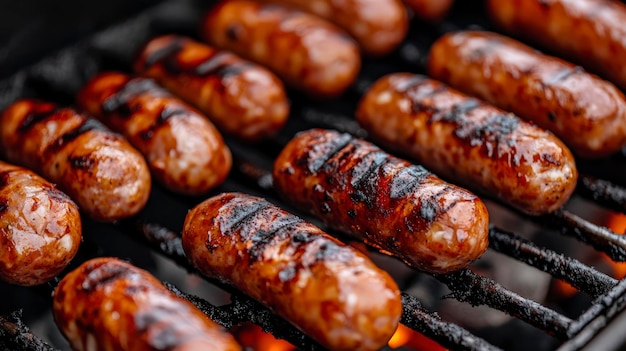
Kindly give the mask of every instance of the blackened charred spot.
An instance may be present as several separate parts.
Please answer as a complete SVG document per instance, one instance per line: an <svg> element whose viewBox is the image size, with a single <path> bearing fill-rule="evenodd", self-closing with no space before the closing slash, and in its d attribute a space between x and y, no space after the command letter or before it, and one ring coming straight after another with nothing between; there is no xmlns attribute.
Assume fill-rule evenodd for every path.
<svg viewBox="0 0 626 351"><path fill-rule="evenodd" d="M216 76L222 78L231 75L236 75L242 71L251 64L245 61L227 62L233 58L232 54L225 52L217 52L206 60L193 68L193 70L186 73L192 73L201 76Z"/></svg>
<svg viewBox="0 0 626 351"><path fill-rule="evenodd" d="M329 204L325 202L321 205L320 209L320 213L324 214L329 213L331 213L332 210Z"/></svg>
<svg viewBox="0 0 626 351"><path fill-rule="evenodd" d="M82 290L87 293L89 293L108 284L110 284L118 280L125 279L132 275L133 273L126 265L116 264L108 264L106 263L96 267L90 267L85 272L86 277L81 286Z"/></svg>
<svg viewBox="0 0 626 351"><path fill-rule="evenodd" d="M421 202L419 210L419 214L421 218L430 223L434 220L439 213L441 213L441 209L436 198L424 198Z"/></svg>
<svg viewBox="0 0 626 351"><path fill-rule="evenodd" d="M315 257L316 261L323 261L327 259L331 258L335 256L340 252L341 248L340 246L333 242L329 241L324 243L319 246L319 250L315 252Z"/></svg>
<svg viewBox="0 0 626 351"><path fill-rule="evenodd" d="M494 143L498 144L504 140L510 134L516 130L520 122L520 119L510 114L495 114L480 124L477 124L467 120L455 130L454 135L472 146L483 146L488 143ZM490 157L497 154L493 152L494 147L491 147Z"/></svg>
<svg viewBox="0 0 626 351"><path fill-rule="evenodd" d="M468 60L473 61L479 61L483 59L487 55L491 53L497 49L502 45L500 38L488 38L490 39L485 39L486 43L482 46L477 47L473 50L466 56Z"/></svg>
<svg viewBox="0 0 626 351"><path fill-rule="evenodd" d="M430 173L424 167L416 165L412 165L402 169L397 173L394 176L391 180L390 193L390 199L396 199L403 198L419 185Z"/></svg>
<svg viewBox="0 0 626 351"><path fill-rule="evenodd" d="M248 251L250 259L250 263L253 263L261 259L265 250L275 236L275 233L269 231L261 230L257 230L248 238L252 244L249 248Z"/></svg>
<svg viewBox="0 0 626 351"><path fill-rule="evenodd" d="M561 162L556 158L555 158L553 154L542 153L541 157L543 161L543 162L555 165L560 167L561 166Z"/></svg>
<svg viewBox="0 0 626 351"><path fill-rule="evenodd" d="M364 202L368 208L373 208L377 197L376 195L380 190L381 177L382 173L381 170L385 164L389 162L389 155L382 151L375 151L369 153L359 160L357 161L352 170L351 175L352 179L350 183L353 189L350 193L351 199L356 202Z"/></svg>
<svg viewBox="0 0 626 351"><path fill-rule="evenodd" d="M290 236L290 245L294 246L298 246L305 243L308 243L316 239L317 236L311 234L311 233L299 231Z"/></svg>
<svg viewBox="0 0 626 351"><path fill-rule="evenodd" d="M0 216L4 214L8 208L8 199L4 197L0 197Z"/></svg>
<svg viewBox="0 0 626 351"><path fill-rule="evenodd" d="M23 117L18 126L17 131L21 133L25 133L29 130L35 125L46 119L54 114L60 110L52 105L49 105L39 111L34 111L30 112Z"/></svg>
<svg viewBox="0 0 626 351"><path fill-rule="evenodd" d="M300 158L299 162L306 165L310 173L315 173L319 171L329 159L330 159L351 143L355 139L349 134L343 133L345 134L338 134L337 137L327 141L325 143L316 145L307 152Z"/></svg>
<svg viewBox="0 0 626 351"><path fill-rule="evenodd" d="M281 282L287 282L294 278L296 276L297 270L294 266L289 266L279 271L278 277Z"/></svg>
<svg viewBox="0 0 626 351"><path fill-rule="evenodd" d="M473 110L481 106L481 104L478 100L474 99L468 99L455 105L447 112L433 115L430 122L433 122L439 120L447 122L457 123L461 123L467 119L467 115Z"/></svg>
<svg viewBox="0 0 626 351"><path fill-rule="evenodd" d="M136 78L129 81L118 91L114 94L110 96L101 103L101 108L104 113L116 113L123 118L128 118L138 110L139 110L139 106L135 105L130 106L130 100L141 94L149 93L153 96L169 96L169 93L155 83L152 79L142 78Z"/></svg>
<svg viewBox="0 0 626 351"><path fill-rule="evenodd" d="M144 63L144 69L145 69L159 62L175 58L178 53L183 49L185 42L184 38L177 37L172 40L166 45L153 52L146 57Z"/></svg>
<svg viewBox="0 0 626 351"><path fill-rule="evenodd" d="M75 128L67 132L59 137L49 148L51 148L54 150L58 150L68 143L75 139L81 135L90 131L95 130L104 131L108 133L111 133L103 124L96 120L92 118L86 118L84 122Z"/></svg>
<svg viewBox="0 0 626 351"><path fill-rule="evenodd" d="M437 110L431 103L425 100L435 97L435 96L448 90L448 88L444 85L434 85L430 84L432 85L427 85L417 90L414 89L406 92L407 97L409 98L412 104L411 109L413 113L422 112L433 112Z"/></svg>
<svg viewBox="0 0 626 351"><path fill-rule="evenodd" d="M10 181L12 171L5 171L0 173L0 188L2 188L8 185Z"/></svg>
<svg viewBox="0 0 626 351"><path fill-rule="evenodd" d="M184 108L178 106L174 107L168 106L164 106L160 113L159 114L157 121L156 121L158 126L164 123L170 118L176 116L188 114L190 111Z"/></svg>
<svg viewBox="0 0 626 351"><path fill-rule="evenodd" d="M547 114L548 119L552 122L555 122L556 121L556 117L555 113L554 113L551 111L550 110Z"/></svg>
<svg viewBox="0 0 626 351"><path fill-rule="evenodd" d="M68 161L70 165L73 169L77 169L89 171L95 165L96 161L91 155L83 155L79 156L68 156Z"/></svg>
<svg viewBox="0 0 626 351"><path fill-rule="evenodd" d="M240 36L241 28L240 26L235 24L230 24L226 29L226 33L225 31L227 38L231 41L238 41Z"/></svg>
<svg viewBox="0 0 626 351"><path fill-rule="evenodd" d="M348 216L353 219L355 219L357 215L355 210L353 209L351 209L347 211Z"/></svg>
<svg viewBox="0 0 626 351"><path fill-rule="evenodd" d="M246 201L242 203L235 204L227 214L219 217L219 225L220 231L226 235L231 235L250 218L256 215L260 211L264 210L271 206L269 202L262 200L258 201Z"/></svg>
<svg viewBox="0 0 626 351"><path fill-rule="evenodd" d="M412 88L420 85L425 82L427 78L425 76L421 75L414 75L409 78L402 80L397 81L392 87L395 91L402 93L404 93Z"/></svg>

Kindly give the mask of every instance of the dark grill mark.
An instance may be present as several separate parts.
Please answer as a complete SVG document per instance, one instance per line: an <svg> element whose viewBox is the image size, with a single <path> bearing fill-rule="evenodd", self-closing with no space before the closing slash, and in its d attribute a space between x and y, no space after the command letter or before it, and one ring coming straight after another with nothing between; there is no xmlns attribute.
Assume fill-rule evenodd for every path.
<svg viewBox="0 0 626 351"><path fill-rule="evenodd" d="M356 164L352 170L352 181L350 182L354 190L349 194L353 202L364 202L368 208L372 208L378 196L374 195L379 192L381 169L387 162L388 164L389 155L382 151L377 151L369 153L358 162Z"/></svg>
<svg viewBox="0 0 626 351"><path fill-rule="evenodd" d="M183 48L186 41L182 38L174 38L165 46L153 52L145 58L144 64L144 68L147 68L161 61L175 57Z"/></svg>
<svg viewBox="0 0 626 351"><path fill-rule="evenodd" d="M325 163L354 140L354 138L349 134L340 134L335 138L323 144L314 147L314 149L304 154L304 157L308 160L307 165L309 173L315 173L323 167ZM318 151L323 151L319 155Z"/></svg>
<svg viewBox="0 0 626 351"><path fill-rule="evenodd" d="M192 73L201 76L215 76L223 79L226 77L238 74L251 65L251 63L244 61L237 61L229 63L227 59L232 58L232 54L225 52L217 52L205 61L199 64L190 72L184 72L187 73Z"/></svg>
<svg viewBox="0 0 626 351"><path fill-rule="evenodd" d="M130 117L138 108L129 106L129 103L131 99L141 94L149 92L155 96L164 96L169 95L165 90L160 87L151 79L138 78L131 80L126 84L116 93L108 97L101 105L102 111L105 113L116 113L122 117Z"/></svg>
<svg viewBox="0 0 626 351"><path fill-rule="evenodd" d="M272 221L270 228L266 230L258 230L251 233L242 233L242 240L250 240L252 244L249 250L250 262L255 262L259 260L266 248L271 242L273 238L277 237L284 238L290 236L290 231L285 229L291 228L295 225L303 222L303 220L296 216L289 214L284 214ZM268 211L278 211L278 209L272 208L268 208ZM294 245L293 239L290 244ZM298 246L305 242L300 242Z"/></svg>
<svg viewBox="0 0 626 351"><path fill-rule="evenodd" d="M91 156L92 155L83 155L81 156L70 156L68 157L68 161L70 165L73 169L78 169L90 171L96 162Z"/></svg>
<svg viewBox="0 0 626 351"><path fill-rule="evenodd" d="M117 264L109 264L105 263L99 266L86 269L85 272L86 277L81 286L82 290L87 293L90 293L99 288L108 284L110 284L118 280L127 278L134 273L126 266Z"/></svg>
<svg viewBox="0 0 626 351"><path fill-rule="evenodd" d="M413 90L405 92L411 101L412 105L411 109L414 114L421 111L430 112L437 111L436 107L426 101L425 100L433 97L448 90L448 88L444 85L440 85L435 88L431 86L427 87L430 89L420 89L417 91Z"/></svg>
<svg viewBox="0 0 626 351"><path fill-rule="evenodd" d="M438 213L441 213L441 209L438 203L436 196L431 197L422 199L419 211L420 217L430 223L435 219Z"/></svg>
<svg viewBox="0 0 626 351"><path fill-rule="evenodd" d="M426 77L422 75L413 75L412 77L408 78L396 83L392 88L401 93L404 93L412 88L421 84L426 81Z"/></svg>
<svg viewBox="0 0 626 351"><path fill-rule="evenodd" d="M470 121L466 121L458 128L454 132L457 137L473 146L479 146L487 143L494 142L499 143L506 136L514 131L519 124L520 120L516 117L510 114L496 114L480 124L475 124Z"/></svg>
<svg viewBox="0 0 626 351"><path fill-rule="evenodd" d="M394 176L391 180L390 191L390 199L396 199L403 198L417 187L431 173L421 166L415 165L410 166L402 169L397 173Z"/></svg>
<svg viewBox="0 0 626 351"><path fill-rule="evenodd" d="M80 125L73 129L67 132L58 138L55 143L50 146L54 150L58 150L68 143L85 133L93 130L97 130L109 132L109 131L103 124L96 120L92 118L86 118L84 122Z"/></svg>
<svg viewBox="0 0 626 351"><path fill-rule="evenodd" d="M32 128L36 124L44 120L59 111L59 109L52 107L42 111L30 112L24 116L19 125L17 129L18 132L22 133L26 132Z"/></svg>
<svg viewBox="0 0 626 351"><path fill-rule="evenodd" d="M319 250L315 253L315 257L316 261L323 261L327 259L332 258L337 256L341 250L341 247L335 243L331 241L323 243L319 246Z"/></svg>
<svg viewBox="0 0 626 351"><path fill-rule="evenodd" d="M551 76L546 79L544 79L542 83L545 85L550 86L565 80L570 77L584 72L583 68L579 66L573 67L565 67L562 69L555 71Z"/></svg>
<svg viewBox="0 0 626 351"><path fill-rule="evenodd" d="M448 122L457 123L466 119L468 114L473 110L481 106L481 104L478 100L472 99L468 99L455 105L448 111L442 114L437 114L432 116L430 122L440 120Z"/></svg>
<svg viewBox="0 0 626 351"><path fill-rule="evenodd" d="M1 173L0 174L0 188L3 188L8 185L11 175L12 172L15 172L13 171L5 171Z"/></svg>
<svg viewBox="0 0 626 351"><path fill-rule="evenodd" d="M243 201L235 203L231 210L225 215L220 217L219 224L220 231L225 235L232 235L235 230L240 226L245 223L247 219L251 218L259 212L271 206L270 202L264 201Z"/></svg>
<svg viewBox="0 0 626 351"><path fill-rule="evenodd" d="M500 38L492 38L488 39L481 39L487 41L484 45L475 49L471 51L467 57L470 60L475 61L479 61L483 59L487 55L491 53L495 50L502 45Z"/></svg>

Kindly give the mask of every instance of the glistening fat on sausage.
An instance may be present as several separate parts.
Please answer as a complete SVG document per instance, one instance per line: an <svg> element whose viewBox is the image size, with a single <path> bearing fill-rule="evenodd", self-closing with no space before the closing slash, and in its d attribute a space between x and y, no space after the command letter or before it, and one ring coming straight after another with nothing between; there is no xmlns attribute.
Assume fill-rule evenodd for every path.
<svg viewBox="0 0 626 351"><path fill-rule="evenodd" d="M173 35L154 37L142 49L133 67L138 74L153 78L166 88L204 112L221 131L245 141L256 141L274 136L286 123L289 113L289 106L283 84L271 71L226 51L221 51L186 37Z"/></svg>
<svg viewBox="0 0 626 351"><path fill-rule="evenodd" d="M512 114L456 91L437 81L409 73L395 73L383 77L374 83L363 97L356 112L357 119L374 140L391 149L416 159L433 172L473 189L496 197L526 213L538 215L549 213L563 206L574 191L578 175L573 155L567 147L551 133L524 121Z"/></svg>
<svg viewBox="0 0 626 351"><path fill-rule="evenodd" d="M222 1L209 11L202 25L201 34L206 41L220 48L232 51L246 58L268 67L290 86L297 88L313 96L325 98L336 97L342 93L354 82L361 67L360 51L355 41L345 32L334 24L316 16L277 5L265 5L245 0Z"/></svg>
<svg viewBox="0 0 626 351"><path fill-rule="evenodd" d="M364 52L369 55L378 56L386 55L396 48L405 37L409 27L407 12L401 0L349 0L345 1L323 0L261 0L258 2L287 5L319 16L329 20L347 31L357 41ZM434 3L444 0L430 0Z"/></svg>
<svg viewBox="0 0 626 351"><path fill-rule="evenodd" d="M80 245L82 232L80 214L77 206L70 198L44 179L29 170L0 161L0 279L12 284L27 286L42 284L57 276L70 262L76 254Z"/></svg>
<svg viewBox="0 0 626 351"><path fill-rule="evenodd" d="M485 205L478 197L466 190L445 182L422 167L390 155L369 142L331 130L311 129L295 136L284 148L274 163L273 175L274 187L284 199L302 210L311 212L322 220L330 227L364 240L368 244L388 252L416 268L433 273L445 273L464 268L483 254L488 244L488 214Z"/></svg>
<svg viewBox="0 0 626 351"><path fill-rule="evenodd" d="M492 20L502 29L510 33L525 38L584 66L610 80L622 89L626 89L626 43L624 39L626 35L626 5L620 1L602 0L487 0L487 9Z"/></svg>
<svg viewBox="0 0 626 351"><path fill-rule="evenodd" d="M205 193L223 182L231 169L232 159L231 154L221 135L210 121L196 110L157 85L152 79L136 77L117 72L106 72L93 77L83 88L78 95L78 104L97 117L106 125L125 136L145 157L155 178L172 191L185 194L196 195Z"/></svg>
<svg viewBox="0 0 626 351"><path fill-rule="evenodd" d="M87 261L66 275L59 283L54 293L53 306L54 320L75 351L141 351L158 350L181 351L213 350L226 351L237 351L242 350L232 336L205 315L192 304L171 292L157 279L148 272L116 258L102 257Z"/></svg>
<svg viewBox="0 0 626 351"><path fill-rule="evenodd" d="M575 154L582 157L604 157L616 152L626 145L626 98L614 85L585 71L580 67L557 58L544 55L521 43L501 35L488 32L466 31L444 35L431 46L428 67L429 75L471 95L479 97L553 132L570 147Z"/></svg>
<svg viewBox="0 0 626 351"><path fill-rule="evenodd" d="M194 207L186 216L182 237L184 250L191 263L207 276L214 277L234 286L271 309L327 348L333 350L378 350L385 345L394 333L401 315L401 303L398 287L389 275L375 266L365 255L331 237L318 228L262 199L239 193L226 193L211 198Z"/></svg>
<svg viewBox="0 0 626 351"><path fill-rule="evenodd" d="M128 143L121 135L114 133L96 120L71 108L61 108L51 103L35 100L24 99L11 104L0 116L1 153L10 161L33 170L55 184L79 205L79 209L98 221L114 221L137 214L147 203L151 188L150 172L143 156Z"/></svg>

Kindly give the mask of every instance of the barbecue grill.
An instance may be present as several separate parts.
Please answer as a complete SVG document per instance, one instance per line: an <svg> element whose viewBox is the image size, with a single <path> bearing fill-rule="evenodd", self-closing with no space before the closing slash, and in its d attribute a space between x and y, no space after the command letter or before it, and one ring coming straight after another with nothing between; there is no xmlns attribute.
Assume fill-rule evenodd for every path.
<svg viewBox="0 0 626 351"><path fill-rule="evenodd" d="M606 215L626 212L625 152L599 161L577 161L581 175L575 195L564 209L543 217L532 217L519 214L504 204L486 199L492 217L489 251L526 264L554 279L565 281L579 291L572 297L561 297L536 301L505 287L504 283L482 274L485 264L482 259L468 269L445 275L430 275L409 269L401 263L372 251L372 258L396 278L402 290L403 314L401 323L452 350L538 349L547 350L615 349L626 342L621 330L625 323L626 279L618 279L601 267L594 267L575 257L577 252L607 255L610 263L626 261L626 238L604 227ZM187 298L217 322L229 328L244 322L252 322L277 337L285 339L301 350L320 350L318 344L261 305L232 288L213 281L200 281L185 258L178 234L187 210L208 196L227 191L238 191L264 197L324 228L320 222L282 202L272 190L270 172L273 159L290 138L298 131L314 127L332 128L362 137L368 136L354 121L353 114L358 99L375 80L386 73L405 71L422 73L429 46L440 34L457 29L492 29L479 1L460 1L444 22L434 25L413 21L408 37L394 53L382 59L365 59L358 81L339 99L321 103L289 90L292 110L289 122L279 135L271 141L249 144L226 138L234 157L233 170L225 183L203 198L174 195L156 184L147 207L136 217L113 224L97 223L83 217L83 242L79 253L68 270L95 256L118 256L152 272L168 284L171 290ZM75 10L78 26L55 27L47 43L19 50L14 37L6 39L0 52L0 78L0 111L19 97L36 97L71 105L78 89L96 72L113 69L130 72L132 61L138 47L157 34L175 33L197 37L198 21L212 2L186 0L151 3L118 1L99 9ZM50 309L50 295L55 285L53 281L41 286L25 288L0 283L3 299L0 310L0 348L8 350L60 350L69 348L53 324ZM468 306L482 306L514 317L498 327L478 328L451 321L425 300L439 301L444 298L457 300ZM435 285L425 290L427 295L413 293L416 286ZM16 32L25 39L36 34L23 29ZM22 61L9 56L12 47ZM67 2L60 7L76 5L80 2ZM471 310L477 317L481 310ZM344 241L351 239L336 234Z"/></svg>

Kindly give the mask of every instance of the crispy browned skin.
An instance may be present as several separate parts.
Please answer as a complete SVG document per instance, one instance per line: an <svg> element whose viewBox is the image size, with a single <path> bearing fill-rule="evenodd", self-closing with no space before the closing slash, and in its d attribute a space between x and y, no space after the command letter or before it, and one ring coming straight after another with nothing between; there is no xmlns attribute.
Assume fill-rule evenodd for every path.
<svg viewBox="0 0 626 351"><path fill-rule="evenodd" d="M27 286L42 284L52 279L63 270L77 253L81 239L81 222L78 208L70 198L47 181L29 170L0 161L0 279L12 284Z"/></svg>
<svg viewBox="0 0 626 351"><path fill-rule="evenodd" d="M487 0L487 7L491 18L499 27L511 33L525 38L561 54L610 80L623 89L626 89L626 39L626 5L619 1L607 0Z"/></svg>
<svg viewBox="0 0 626 351"><path fill-rule="evenodd" d="M274 74L265 68L243 59L229 52L217 50L209 46L182 36L168 35L154 38L145 45L135 64L135 71L141 74L155 79L162 85L177 95L201 110L223 131L244 140L253 141L271 137L277 133L285 123L289 114L289 107L283 84Z"/></svg>
<svg viewBox="0 0 626 351"><path fill-rule="evenodd" d="M424 20L431 21L439 21L443 19L447 14L454 4L454 0L403 0L414 12L416 16Z"/></svg>
<svg viewBox="0 0 626 351"><path fill-rule="evenodd" d="M150 351L154 350L185 351L218 350L229 351L241 350L231 335L187 301L173 294L157 279L148 272L115 258L104 257L87 261L64 277L55 290L53 304L53 315L58 327L68 340L75 351Z"/></svg>
<svg viewBox="0 0 626 351"><path fill-rule="evenodd" d="M219 3L207 15L202 26L201 33L206 40L220 48L227 49L270 68L289 85L318 97L336 97L351 85L356 78L361 66L359 48L349 35L333 24L316 16L277 5L263 5L252 1L235 0Z"/></svg>
<svg viewBox="0 0 626 351"><path fill-rule="evenodd" d="M442 37L431 47L428 68L430 77L439 79L468 94L477 96L553 132L570 147L575 154L584 157L603 157L619 151L626 143L626 101L623 94L612 84L586 72L581 68L560 59L544 55L521 43L495 33L467 31L447 34Z"/></svg>
<svg viewBox="0 0 626 351"><path fill-rule="evenodd" d="M348 0L344 1L326 0L262 0L258 2L281 4L291 6L327 19L343 28L355 38L365 53L376 56L387 54L396 48L405 37L408 29L408 17L403 3L399 0Z"/></svg>
<svg viewBox="0 0 626 351"><path fill-rule="evenodd" d="M193 195L202 194L222 183L229 173L232 163L231 154L222 137L212 123L193 108L157 85L152 79L136 78L117 72L106 72L96 76L89 81L78 95L78 103L90 113L98 117L101 121L114 130L123 134L146 158L155 178L168 188L176 192Z"/></svg>
<svg viewBox="0 0 626 351"><path fill-rule="evenodd" d="M206 275L220 279L234 286L267 306L326 347L332 350L377 350L384 346L394 333L401 315L401 302L398 287L388 274L378 268L366 256L355 249L341 243L313 225L260 198L238 193L226 193L208 199L191 210L186 217L183 232L183 245L187 256L193 265Z"/></svg>
<svg viewBox="0 0 626 351"><path fill-rule="evenodd" d="M566 203L576 186L577 172L573 156L567 147L551 133L524 121L512 114L465 95L438 82L419 75L407 73L396 73L381 78L373 85L362 99L356 113L358 122L370 133L371 137L388 147L418 160L434 172L472 188L495 196L529 214L545 214L560 208Z"/></svg>
<svg viewBox="0 0 626 351"><path fill-rule="evenodd" d="M275 161L273 173L274 186L283 198L303 210L309 211L321 219L330 227L352 235L403 260L409 265L428 272L445 273L463 268L483 254L488 245L488 215L486 207L478 197L463 189L443 181L422 167L390 155L368 142L332 130L312 129L299 134L289 142Z"/></svg>
<svg viewBox="0 0 626 351"><path fill-rule="evenodd" d="M61 108L51 103L25 99L16 102L7 108L0 118L0 130L2 153L11 162L22 165L39 173L69 195L78 204L80 209L96 220L105 221L112 221L131 216L139 212L145 205L150 195L151 181L149 169L142 155L136 150L120 135L112 132L99 122L71 108Z"/></svg>

